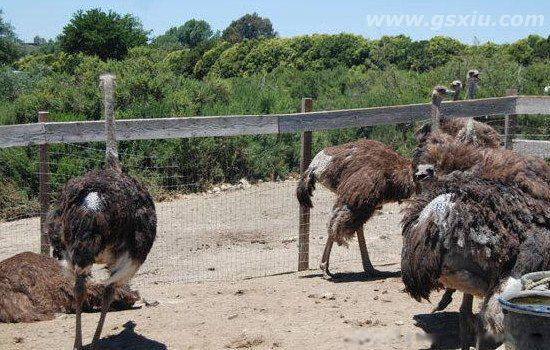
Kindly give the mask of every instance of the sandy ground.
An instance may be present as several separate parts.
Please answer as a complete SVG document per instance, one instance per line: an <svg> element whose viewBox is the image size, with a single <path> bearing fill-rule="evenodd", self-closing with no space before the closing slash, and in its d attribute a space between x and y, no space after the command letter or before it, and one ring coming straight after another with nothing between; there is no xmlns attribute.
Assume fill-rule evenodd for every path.
<svg viewBox="0 0 550 350"><path fill-rule="evenodd" d="M350 248L334 247L330 270L338 274L334 280L328 281L321 278L318 270L295 273L297 262L297 205L294 197L295 181L255 185L248 189L220 193L183 196L174 201L158 204L159 224L158 239L147 261L132 282L145 300L160 302L155 306L108 314L101 347L108 349L219 349L229 348L276 349L301 349L313 346L318 349L424 349L435 341L435 348L454 349L459 347L457 333L458 317L456 312L429 314L433 304L416 302L403 292L403 286L399 278L368 280L363 276L356 241L350 242ZM61 315L54 320L29 324L0 324L0 349L70 349L73 341L74 315ZM365 228L367 243L374 264L381 270L398 271L401 245L399 205L390 203L371 219ZM27 250L38 251L38 219L29 219L0 224L0 259ZM317 268L326 235L325 225L332 202L332 194L319 189L316 193L312 215L310 267ZM85 339L89 343L99 314L86 314L83 319ZM448 311L457 311L458 295ZM437 303L440 294L432 298Z"/></svg>

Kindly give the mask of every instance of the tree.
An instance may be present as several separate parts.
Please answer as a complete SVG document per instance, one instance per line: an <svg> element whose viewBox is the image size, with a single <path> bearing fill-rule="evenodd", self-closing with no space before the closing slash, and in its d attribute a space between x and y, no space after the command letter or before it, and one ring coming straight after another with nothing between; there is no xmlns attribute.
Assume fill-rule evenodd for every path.
<svg viewBox="0 0 550 350"><path fill-rule="evenodd" d="M47 44L47 40L46 39L41 37L37 35L33 39L33 44L39 46Z"/></svg>
<svg viewBox="0 0 550 350"><path fill-rule="evenodd" d="M81 10L74 15L69 24L64 27L62 35L60 36L61 48L65 51L71 53L76 53L81 52L88 55L94 55L104 59L120 59L124 58L130 48L137 46L145 45L147 42L149 31L145 31L139 19L129 14L122 16L112 11L104 12L99 9L93 9L85 12Z"/></svg>
<svg viewBox="0 0 550 350"><path fill-rule="evenodd" d="M4 21L3 16L2 10L0 10L0 64L11 64L21 55L22 51L21 47L20 42L16 36L10 23Z"/></svg>
<svg viewBox="0 0 550 350"><path fill-rule="evenodd" d="M256 12L252 14L247 14L234 21L223 31L222 38L232 43L236 43L248 39L271 38L275 37L277 34L274 30L271 21L267 18L260 17Z"/></svg>
<svg viewBox="0 0 550 350"><path fill-rule="evenodd" d="M166 48L194 48L209 41L213 37L214 33L209 25L206 21L202 20L190 19L181 26L171 28L162 35L154 39L154 45Z"/></svg>
<svg viewBox="0 0 550 350"><path fill-rule="evenodd" d="M199 20L191 19L184 24L180 29L178 37L179 41L185 46L192 48L196 47L202 43L208 40L213 36L213 32L210 26L207 22L203 20Z"/></svg>

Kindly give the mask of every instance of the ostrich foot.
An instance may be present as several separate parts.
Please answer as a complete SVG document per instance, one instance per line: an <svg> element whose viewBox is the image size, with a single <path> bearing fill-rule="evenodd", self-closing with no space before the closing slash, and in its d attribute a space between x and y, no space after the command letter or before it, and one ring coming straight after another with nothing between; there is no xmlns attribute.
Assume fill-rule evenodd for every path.
<svg viewBox="0 0 550 350"><path fill-rule="evenodd" d="M327 280L331 279L333 278L333 274L329 271L329 266L327 262L323 262L322 264L321 262L320 268L323 274L323 278Z"/></svg>

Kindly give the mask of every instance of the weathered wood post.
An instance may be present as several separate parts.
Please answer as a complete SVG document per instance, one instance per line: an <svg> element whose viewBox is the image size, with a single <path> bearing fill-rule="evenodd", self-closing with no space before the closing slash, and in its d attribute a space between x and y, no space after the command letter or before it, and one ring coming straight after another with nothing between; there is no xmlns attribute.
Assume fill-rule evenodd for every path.
<svg viewBox="0 0 550 350"><path fill-rule="evenodd" d="M50 255L50 245L48 237L46 234L46 219L48 214L50 202L50 175L49 144L44 144L39 146L39 190L40 212L40 252L44 255ZM48 112L44 111L40 111L38 114L39 123L44 123L48 122Z"/></svg>
<svg viewBox="0 0 550 350"><path fill-rule="evenodd" d="M111 74L104 74L100 76L100 86L103 90L104 94L104 108L105 120L106 142L106 163L113 167L119 168L117 141L116 140L116 128L114 114L114 94L115 76Z"/></svg>
<svg viewBox="0 0 550 350"><path fill-rule="evenodd" d="M513 120L513 115L505 115L504 124L504 143L505 149L513 150L513 141L514 135L511 131L512 126L511 125L511 117ZM509 96L516 96L518 92L517 91L516 89L510 89L506 90L506 95Z"/></svg>
<svg viewBox="0 0 550 350"><path fill-rule="evenodd" d="M300 206L299 213L299 224L298 253L298 271L309 270L309 243L310 221L310 209ZM300 170L302 175L306 171L312 160L312 131L304 131L301 135L301 153ZM301 113L313 112L313 98L302 98Z"/></svg>

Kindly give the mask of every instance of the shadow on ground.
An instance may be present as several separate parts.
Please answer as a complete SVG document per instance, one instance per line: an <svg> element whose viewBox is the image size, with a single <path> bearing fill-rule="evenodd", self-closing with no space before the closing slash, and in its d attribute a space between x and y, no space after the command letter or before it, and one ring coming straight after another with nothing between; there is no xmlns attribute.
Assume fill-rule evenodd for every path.
<svg viewBox="0 0 550 350"><path fill-rule="evenodd" d="M342 283L357 282L372 281L383 280L389 278L401 277L401 271L395 272L384 272L378 276L370 276L363 272L353 272L339 273L335 273L327 280L335 283ZM317 273L302 276L299 278L323 278L323 274Z"/></svg>
<svg viewBox="0 0 550 350"><path fill-rule="evenodd" d="M103 338L98 343L98 349L115 350L121 349L148 350L165 350L168 348L164 344L147 338L134 332L136 325L132 320L123 325L124 330L118 334ZM92 350L91 344L84 347L85 350Z"/></svg>
<svg viewBox="0 0 550 350"><path fill-rule="evenodd" d="M440 313L426 314L417 314L412 318L416 321L415 326L420 328L425 332L432 343L431 347L428 349L460 349L461 347L459 333L459 312L438 312ZM500 345L489 340L482 343L482 349L492 350L497 348ZM475 341L473 335L470 341L470 346L475 346Z"/></svg>

